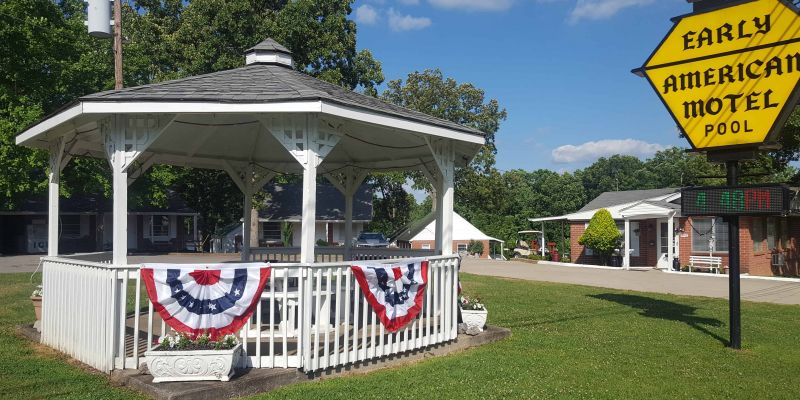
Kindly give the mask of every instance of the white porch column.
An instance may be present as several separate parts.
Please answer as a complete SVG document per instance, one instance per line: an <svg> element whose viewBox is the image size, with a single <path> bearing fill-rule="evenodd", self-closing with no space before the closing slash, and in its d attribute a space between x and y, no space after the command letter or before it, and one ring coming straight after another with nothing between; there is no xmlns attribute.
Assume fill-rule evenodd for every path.
<svg viewBox="0 0 800 400"><path fill-rule="evenodd" d="M439 170L437 193L437 207L436 238L437 250L442 255L449 255L453 254L453 231L454 177L455 153L451 142L447 141L440 141L435 143L427 142L430 148Z"/></svg>
<svg viewBox="0 0 800 400"><path fill-rule="evenodd" d="M345 232L344 255L344 260L348 261L352 260L353 219L354 197L359 188L368 175L367 171L351 167L347 167L341 173L335 174L325 174L325 176L343 195L345 199Z"/></svg>
<svg viewBox="0 0 800 400"><path fill-rule="evenodd" d="M49 149L48 193L48 256L58 256L58 245L60 225L59 222L59 197L60 173L63 167L62 163L65 141L63 135Z"/></svg>
<svg viewBox="0 0 800 400"><path fill-rule="evenodd" d="M624 224L624 244L623 263L623 267L627 269L631 266L630 258L631 254L631 250L630 219L625 217Z"/></svg>
<svg viewBox="0 0 800 400"><path fill-rule="evenodd" d="M673 260L675 256L673 247L675 242L674 225L674 220L675 212L671 212L668 217L667 223L668 225L668 262L667 271L672 270Z"/></svg>

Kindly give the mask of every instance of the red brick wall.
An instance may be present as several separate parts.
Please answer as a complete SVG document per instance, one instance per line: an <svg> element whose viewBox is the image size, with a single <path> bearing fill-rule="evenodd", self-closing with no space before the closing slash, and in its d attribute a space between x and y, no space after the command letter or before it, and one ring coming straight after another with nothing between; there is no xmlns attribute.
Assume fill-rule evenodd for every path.
<svg viewBox="0 0 800 400"><path fill-rule="evenodd" d="M587 255L585 251L585 247L578 242L585 230L585 222L570 222L570 238L571 243L570 250L571 262L581 264L598 265L602 262L600 258L597 254Z"/></svg>
<svg viewBox="0 0 800 400"><path fill-rule="evenodd" d="M435 241L415 241L411 243L411 249L422 249L425 244L430 246L430 250L435 248ZM483 252L479 258L490 258L490 244L488 240L483 240ZM469 245L470 240L463 240L459 241L454 239L453 244L453 253L457 253L459 244Z"/></svg>

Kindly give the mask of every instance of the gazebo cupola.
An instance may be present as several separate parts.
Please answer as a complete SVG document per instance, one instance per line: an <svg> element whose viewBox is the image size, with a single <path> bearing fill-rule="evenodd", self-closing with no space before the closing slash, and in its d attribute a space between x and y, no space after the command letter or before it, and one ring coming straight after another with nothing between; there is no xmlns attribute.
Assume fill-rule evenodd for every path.
<svg viewBox="0 0 800 400"><path fill-rule="evenodd" d="M272 39L268 37L267 39L248 49L245 53L246 61L246 65L261 64L283 65L292 68L294 64L291 51Z"/></svg>

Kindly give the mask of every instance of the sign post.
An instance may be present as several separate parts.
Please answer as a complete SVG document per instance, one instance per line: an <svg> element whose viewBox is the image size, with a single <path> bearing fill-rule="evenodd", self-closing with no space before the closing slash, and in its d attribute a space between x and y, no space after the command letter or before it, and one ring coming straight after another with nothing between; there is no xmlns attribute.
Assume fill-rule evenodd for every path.
<svg viewBox="0 0 800 400"><path fill-rule="evenodd" d="M641 68L634 69L634 73L647 79L694 150L706 152L710 161L725 162L728 188L737 189L740 165L738 161L753 158L758 151L777 148L777 138L788 117L800 98L800 11L787 0L686 0L693 5L693 12L673 19L674 25ZM742 213L732 209L714 214L726 218L729 225L729 270L730 348L741 349L739 215L749 215L743 206ZM727 204L739 206L738 199L729 196ZM693 194L708 196L711 192Z"/></svg>

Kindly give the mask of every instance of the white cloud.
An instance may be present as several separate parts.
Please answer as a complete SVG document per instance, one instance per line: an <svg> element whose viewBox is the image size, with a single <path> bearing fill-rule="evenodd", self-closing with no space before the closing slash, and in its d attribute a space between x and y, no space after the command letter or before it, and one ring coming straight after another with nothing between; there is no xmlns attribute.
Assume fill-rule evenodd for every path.
<svg viewBox="0 0 800 400"><path fill-rule="evenodd" d="M647 142L634 139L624 139L620 140L607 140L591 141L578 145L567 145L561 146L553 150L551 154L554 162L559 163L570 163L586 161L593 161L598 158L617 154L621 154L639 156L649 156L658 151L664 150L666 147L660 144Z"/></svg>
<svg viewBox="0 0 800 400"><path fill-rule="evenodd" d="M508 10L513 4L515 0L428 0L430 4L436 7L448 9L455 9L479 11L501 11Z"/></svg>
<svg viewBox="0 0 800 400"><path fill-rule="evenodd" d="M431 19L426 17L413 17L415 16L401 14L397 12L391 7L388 12L389 26L393 31L397 31L420 30L426 28L432 24Z"/></svg>
<svg viewBox="0 0 800 400"><path fill-rule="evenodd" d="M355 13L355 19L357 23L362 24L369 25L373 25L377 22L379 17L378 12L375 8L367 4L365 4L356 8Z"/></svg>
<svg viewBox="0 0 800 400"><path fill-rule="evenodd" d="M622 9L637 6L647 5L652 3L656 0L578 0L576 6L570 13L569 20L573 24L583 19L592 20L597 20L609 18L615 15Z"/></svg>

